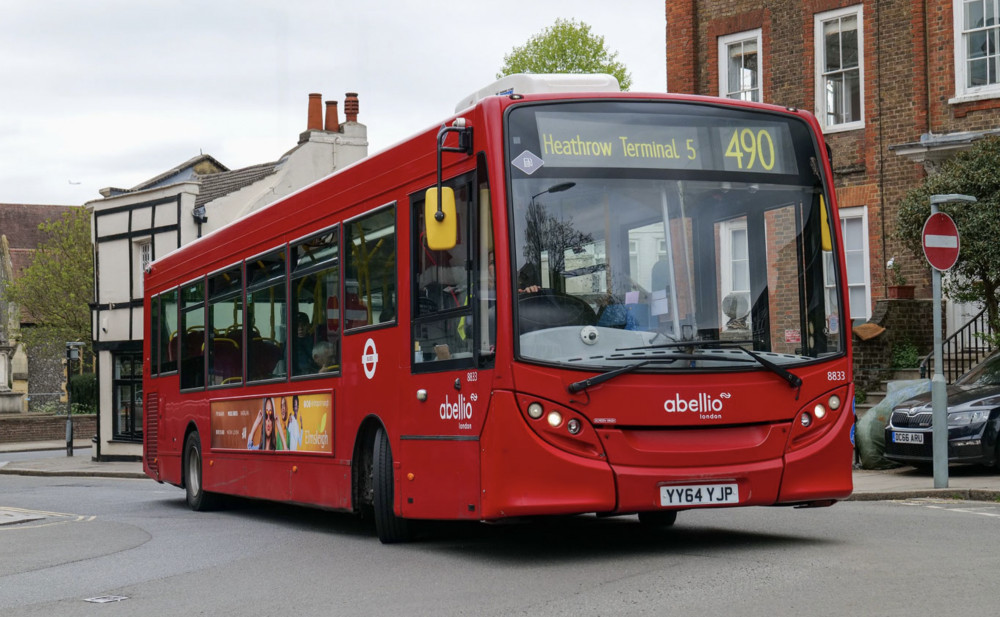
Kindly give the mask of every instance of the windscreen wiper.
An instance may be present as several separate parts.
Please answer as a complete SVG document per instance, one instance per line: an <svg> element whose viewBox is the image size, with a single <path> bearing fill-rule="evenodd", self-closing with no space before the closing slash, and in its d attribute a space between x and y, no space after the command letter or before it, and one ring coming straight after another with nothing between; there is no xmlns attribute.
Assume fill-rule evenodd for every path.
<svg viewBox="0 0 1000 617"><path fill-rule="evenodd" d="M714 357L688 353L675 353L677 354L662 355L637 362L603 373L591 378L578 381L568 385L569 393L575 393L607 381L623 374L631 372L648 364L665 362L670 363L680 360L691 361L719 361L734 362L733 358ZM617 360L627 360L632 358L622 356L605 358L606 361ZM751 360L734 360L749 362Z"/></svg>
<svg viewBox="0 0 1000 617"><path fill-rule="evenodd" d="M628 373L633 371L652 362L652 360L643 360L614 370L603 373L591 378L582 380L569 384L568 391L572 394L579 392L587 388L603 383L620 375Z"/></svg>
<svg viewBox="0 0 1000 617"><path fill-rule="evenodd" d="M623 348L615 351L623 351L662 348L690 348L715 346L726 349L737 349L745 353L762 366L787 382L791 388L795 388L800 392L802 384L802 379L778 364L774 363L755 352L743 346L754 342L749 340L734 340L730 341L708 340L694 340L672 343L668 343L647 347ZM697 356L698 359L710 359L703 356ZM796 401L800 393L796 392Z"/></svg>

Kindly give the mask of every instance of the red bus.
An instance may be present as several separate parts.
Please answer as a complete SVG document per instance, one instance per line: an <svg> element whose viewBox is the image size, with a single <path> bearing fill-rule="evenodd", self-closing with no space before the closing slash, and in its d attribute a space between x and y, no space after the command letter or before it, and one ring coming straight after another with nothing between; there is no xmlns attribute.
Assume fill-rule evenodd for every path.
<svg viewBox="0 0 1000 617"><path fill-rule="evenodd" d="M844 261L828 152L816 120L805 111L724 99L611 91L569 92L562 77L519 75L472 99L440 128L434 128L367 158L153 262L145 278L144 471L154 479L185 488L189 507L205 510L223 493L372 515L381 542L407 540L415 519L494 521L546 515L637 515L644 524L672 525L679 510L758 505L827 506L851 494L853 391Z"/></svg>

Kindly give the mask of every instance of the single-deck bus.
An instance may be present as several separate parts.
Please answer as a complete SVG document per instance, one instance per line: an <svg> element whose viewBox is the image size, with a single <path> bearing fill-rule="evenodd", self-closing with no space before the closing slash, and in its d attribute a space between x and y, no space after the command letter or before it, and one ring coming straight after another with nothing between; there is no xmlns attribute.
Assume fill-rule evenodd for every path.
<svg viewBox="0 0 1000 617"><path fill-rule="evenodd" d="M153 262L145 278L144 471L154 479L184 488L190 508L207 509L222 493L371 514L381 542L404 541L416 519L493 521L580 513L636 515L643 524L670 525L680 510L759 505L828 506L852 491L853 386L845 267L828 150L811 114L790 108L694 96L618 92L617 84L591 77L515 76L467 99L447 122L390 147Z"/></svg>

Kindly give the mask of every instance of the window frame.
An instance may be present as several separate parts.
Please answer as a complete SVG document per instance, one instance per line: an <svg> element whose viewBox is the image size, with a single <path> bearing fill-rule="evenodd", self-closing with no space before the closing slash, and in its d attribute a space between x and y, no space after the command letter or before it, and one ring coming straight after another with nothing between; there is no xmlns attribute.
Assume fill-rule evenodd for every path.
<svg viewBox="0 0 1000 617"><path fill-rule="evenodd" d="M850 321L845 323L842 318L843 328L849 328L850 324L858 320L867 321L872 315L872 295L869 236L868 232L868 210L867 206L840 207L839 214L842 240L844 245L846 276L847 280L846 299L846 309L850 316ZM845 223L846 219L860 219L862 227L861 241L862 245L858 252L862 254L864 262L862 270L864 274L865 302L864 307L865 315L856 315L851 306L851 290L852 284L849 278L850 273L846 258L848 240ZM861 283L855 283L854 286L860 286Z"/></svg>
<svg viewBox="0 0 1000 617"><path fill-rule="evenodd" d="M719 96L735 100L748 100L754 102L763 102L762 84L764 67L762 49L762 29L758 28L741 32L720 36L718 38L719 88ZM738 44L743 44L751 40L756 43L757 49L756 87L750 90L741 90L734 92L729 92L729 47ZM756 93L756 98L747 99L730 95L739 94L744 92Z"/></svg>
<svg viewBox="0 0 1000 617"><path fill-rule="evenodd" d="M247 328L256 328L256 315L253 320L249 319L251 311L256 311L255 304L251 304L251 295L256 292L267 290L280 284L282 288L281 301L284 312L282 323L276 325L275 331L282 327L287 341L289 282L288 269L288 244L281 244L243 260L243 317L243 385L278 382L287 380L287 371L283 375L256 376L252 373L251 334ZM280 254L284 256L282 260L282 274L251 280L250 264L262 258L269 258ZM279 345L283 354L278 361L284 365L287 360L283 340Z"/></svg>
<svg viewBox="0 0 1000 617"><path fill-rule="evenodd" d="M824 132L831 133L862 129L865 125L865 90L863 4L859 4L814 14L814 56L815 104L816 116ZM858 120L834 124L828 123L825 67L826 61L823 31L825 23L852 15L857 19L858 73L859 101Z"/></svg>
<svg viewBox="0 0 1000 617"><path fill-rule="evenodd" d="M113 404L112 425L113 441L126 442L142 442L143 436L143 354L139 352L115 352L112 358L112 390ZM131 431L123 430L121 409L124 403L121 394L125 388L131 392L131 400L126 402L129 404L128 419L132 426ZM131 367L130 373L127 377L121 375L119 369L122 362L127 362Z"/></svg>
<svg viewBox="0 0 1000 617"><path fill-rule="evenodd" d="M478 296L483 290L474 290L473 286L480 285L475 274L481 271L480 240L478 234L478 210L480 203L477 185L477 171L474 169L443 180L442 186L456 190L466 188L469 196L467 207L456 202L456 214L459 220L459 237L465 241L455 246L464 245L466 264L474 264L470 270L467 266L464 272L465 299L452 308L442 306L430 311L421 311L418 304L422 286L418 269L421 262L418 252L427 250L423 235L422 217L425 211L425 191L421 190L410 194L411 238L410 294L411 300L410 346L415 351L411 369L413 374L474 367L476 362L476 356L480 354L477 328L478 320L474 315L477 304L474 295ZM417 348L418 343L427 339L422 335L424 327L437 327L442 332L453 331L466 325L473 326L469 335L472 352L468 357L437 357L433 349Z"/></svg>
<svg viewBox="0 0 1000 617"><path fill-rule="evenodd" d="M242 386L244 378L245 348L245 333L242 322L239 326L241 340L235 341L238 347L240 362L238 376L241 381L225 384L213 384L213 370L215 366L216 356L215 342L216 338L228 338L216 336L214 305L234 298L240 305L239 313L241 321L245 316L244 311L245 298L244 277L245 279L244 262L240 261L210 273L206 278L206 336L205 347L207 367L207 386L211 389L234 387ZM238 269L239 275L239 289L219 293L213 289L213 281L219 276Z"/></svg>
<svg viewBox="0 0 1000 617"><path fill-rule="evenodd" d="M294 240L289 243L288 254L289 263L288 288L289 301L288 310L288 335L286 339L287 354L285 359L288 377L294 381L339 375L342 371L342 344L344 327L342 302L343 286L343 240L341 223L337 223L323 229ZM336 369L325 372L321 370L298 373L293 370L293 358L296 351L295 335L292 334L297 327L295 320L299 311L299 300L295 290L296 282L308 277L320 274L334 268L337 272L336 295L338 316L335 337L337 341L334 347ZM300 266L296 257L297 247L314 239L333 234L336 241L336 251L333 257L310 264ZM331 343L329 327L330 316L328 307L324 309L327 320L327 341Z"/></svg>
<svg viewBox="0 0 1000 617"><path fill-rule="evenodd" d="M393 275L390 282L394 285L398 285L399 267L399 230L400 232L398 202L394 200L360 214L342 221L339 250L341 257L342 264L340 272L341 300L341 332L346 336L375 329L394 326L398 323L399 301L400 297L399 288L395 290L395 299L396 305L393 318L382 321L355 326L348 326L347 287L349 275L352 271L354 257L351 256L350 245L354 239L350 225L368 218L373 218L386 211L392 212L393 261ZM358 286L360 296L360 281Z"/></svg>
<svg viewBox="0 0 1000 617"><path fill-rule="evenodd" d="M194 385L187 385L189 377L184 367L187 348L184 338L178 338L178 360L177 365L180 380L179 387L180 392L190 392L204 390L206 385L207 357L204 352L205 334L205 328L207 320L206 276L200 276L178 286L178 337L183 330L186 338L188 328L187 321L187 316L201 310L202 337L201 374ZM184 289L197 285L201 285L201 302L194 302L192 307L185 307Z"/></svg>
<svg viewBox="0 0 1000 617"><path fill-rule="evenodd" d="M965 22L965 9L969 4L964 0L953 0L953 36L955 88L954 97L947 101L951 104L996 98L1000 98L1000 67L998 67L997 83L980 86L967 86L968 68ZM996 11L997 23L993 25L997 30L1000 40L1000 3L995 0L985 0L997 2Z"/></svg>

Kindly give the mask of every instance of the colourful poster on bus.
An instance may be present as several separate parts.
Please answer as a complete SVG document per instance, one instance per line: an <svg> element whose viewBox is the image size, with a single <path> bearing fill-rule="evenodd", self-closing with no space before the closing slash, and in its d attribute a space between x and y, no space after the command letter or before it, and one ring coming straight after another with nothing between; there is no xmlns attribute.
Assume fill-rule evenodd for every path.
<svg viewBox="0 0 1000 617"><path fill-rule="evenodd" d="M333 453L333 415L332 396L328 394L309 394L260 397L235 400L215 401L211 403L211 448L221 449L318 452Z"/></svg>

